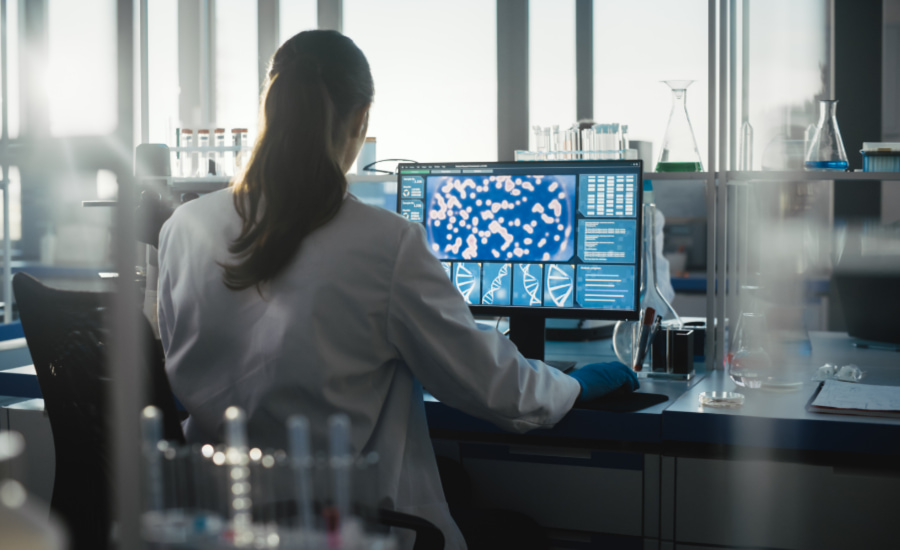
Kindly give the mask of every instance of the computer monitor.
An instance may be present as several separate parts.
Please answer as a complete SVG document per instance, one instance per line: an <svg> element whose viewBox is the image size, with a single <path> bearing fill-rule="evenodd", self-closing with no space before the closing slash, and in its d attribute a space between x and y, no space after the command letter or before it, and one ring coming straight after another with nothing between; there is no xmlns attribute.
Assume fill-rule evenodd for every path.
<svg viewBox="0 0 900 550"><path fill-rule="evenodd" d="M397 211L407 219L424 224L429 247L475 314L509 316L511 338L525 356L543 359L545 318L638 319L639 304L642 183L642 168L640 160L609 161L549 161L518 163L439 163L399 165Z"/></svg>

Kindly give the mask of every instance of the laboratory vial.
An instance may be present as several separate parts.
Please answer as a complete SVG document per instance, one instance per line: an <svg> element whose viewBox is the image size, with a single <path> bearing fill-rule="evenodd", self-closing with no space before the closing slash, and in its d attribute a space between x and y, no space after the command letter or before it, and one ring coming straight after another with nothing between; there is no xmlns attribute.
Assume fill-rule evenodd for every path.
<svg viewBox="0 0 900 550"><path fill-rule="evenodd" d="M182 177L193 177L196 175L194 171L194 164L193 153L189 151L185 151L181 156L181 171L180 173ZM194 137L193 130L189 129L181 129L181 147L188 148L192 148L194 145Z"/></svg>
<svg viewBox="0 0 900 550"><path fill-rule="evenodd" d="M209 129L198 129L197 144L198 148L203 149L196 152L193 156L196 167L195 171L197 177L203 177L209 175L209 155L212 153L206 149L210 146Z"/></svg>
<svg viewBox="0 0 900 550"><path fill-rule="evenodd" d="M221 150L214 151L215 171L216 175L225 176L231 175L229 170L227 169L225 161L225 151ZM214 145L218 148L225 147L225 128L216 128L214 131ZM211 168L213 165L211 162L210 164Z"/></svg>
<svg viewBox="0 0 900 550"><path fill-rule="evenodd" d="M249 157L249 153L248 132L246 128L235 128L231 130L232 134L232 144L236 149L233 154L233 175L239 175L243 170Z"/></svg>

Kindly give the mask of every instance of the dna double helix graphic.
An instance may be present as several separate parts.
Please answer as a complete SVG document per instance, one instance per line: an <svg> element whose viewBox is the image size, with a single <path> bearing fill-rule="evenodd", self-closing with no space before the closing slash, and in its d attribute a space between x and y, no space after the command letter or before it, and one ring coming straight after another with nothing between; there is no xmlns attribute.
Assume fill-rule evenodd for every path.
<svg viewBox="0 0 900 550"><path fill-rule="evenodd" d="M520 264L519 266L522 272L524 288L530 299L529 305L541 305L541 302L539 294L541 281L531 273L531 268L533 264Z"/></svg>
<svg viewBox="0 0 900 550"><path fill-rule="evenodd" d="M496 292L504 287L503 281L504 277L507 277L509 273L509 264L503 264L497 275L493 280L488 291L483 295L483 304L489 305L494 303L494 294Z"/></svg>
<svg viewBox="0 0 900 550"><path fill-rule="evenodd" d="M448 279L452 279L451 268L451 264L448 262L441 262L441 264L448 278Z"/></svg>
<svg viewBox="0 0 900 550"><path fill-rule="evenodd" d="M548 266L547 281L547 285L548 295L553 302L558 307L564 307L573 290L574 285L572 277L558 266L552 264Z"/></svg>
<svg viewBox="0 0 900 550"><path fill-rule="evenodd" d="M455 284L457 288L467 302L471 303L470 297L477 283L477 279L471 271L462 263L456 263Z"/></svg>

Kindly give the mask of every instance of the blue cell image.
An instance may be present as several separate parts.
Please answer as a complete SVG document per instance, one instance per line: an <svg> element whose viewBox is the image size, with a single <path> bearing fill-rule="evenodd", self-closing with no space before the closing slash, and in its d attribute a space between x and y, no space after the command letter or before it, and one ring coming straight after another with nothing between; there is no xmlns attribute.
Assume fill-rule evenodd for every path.
<svg viewBox="0 0 900 550"><path fill-rule="evenodd" d="M453 283L464 298L468 304L479 304L481 295L481 264L473 262L458 262L453 264Z"/></svg>
<svg viewBox="0 0 900 550"><path fill-rule="evenodd" d="M597 308L619 310L631 310L636 308L635 283L635 267L622 265L578 265L577 269L576 290L576 298L579 305L585 308Z"/></svg>
<svg viewBox="0 0 900 550"><path fill-rule="evenodd" d="M580 219L578 223L578 258L587 263L634 263L638 245L637 241L635 220L590 220Z"/></svg>
<svg viewBox="0 0 900 550"><path fill-rule="evenodd" d="M429 245L436 256L443 260L533 262L566 262L575 255L574 231L576 179L574 175L562 176L512 176L478 175L474 176L430 176L426 178L427 198L426 226Z"/></svg>
<svg viewBox="0 0 900 550"><path fill-rule="evenodd" d="M543 264L513 264L513 289L512 304L518 306L542 306L542 300Z"/></svg>
<svg viewBox="0 0 900 550"><path fill-rule="evenodd" d="M509 305L511 300L511 292L513 272L513 268L512 264L506 263L483 263L482 302L483 305Z"/></svg>
<svg viewBox="0 0 900 550"><path fill-rule="evenodd" d="M575 269L574 265L562 264L550 264L546 266L544 285L544 306L553 307L572 307L574 302L575 278Z"/></svg>

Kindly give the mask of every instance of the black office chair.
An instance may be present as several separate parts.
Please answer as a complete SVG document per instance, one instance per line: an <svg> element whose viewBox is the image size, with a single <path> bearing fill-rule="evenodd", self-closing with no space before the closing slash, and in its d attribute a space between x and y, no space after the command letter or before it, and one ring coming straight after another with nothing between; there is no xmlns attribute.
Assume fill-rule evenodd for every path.
<svg viewBox="0 0 900 550"><path fill-rule="evenodd" d="M106 429L110 380L106 360L108 334L107 313L113 294L66 291L49 288L30 275L19 273L13 277L14 291L26 340L32 357L52 430L55 449L56 467L51 506L67 523L74 549L103 549L108 547L110 527L109 483L111 472L110 447ZM174 399L164 369L164 355L160 344L154 337L148 321L141 315L144 338L149 345L148 352L150 401L164 412L163 431L166 439L184 442Z"/></svg>

